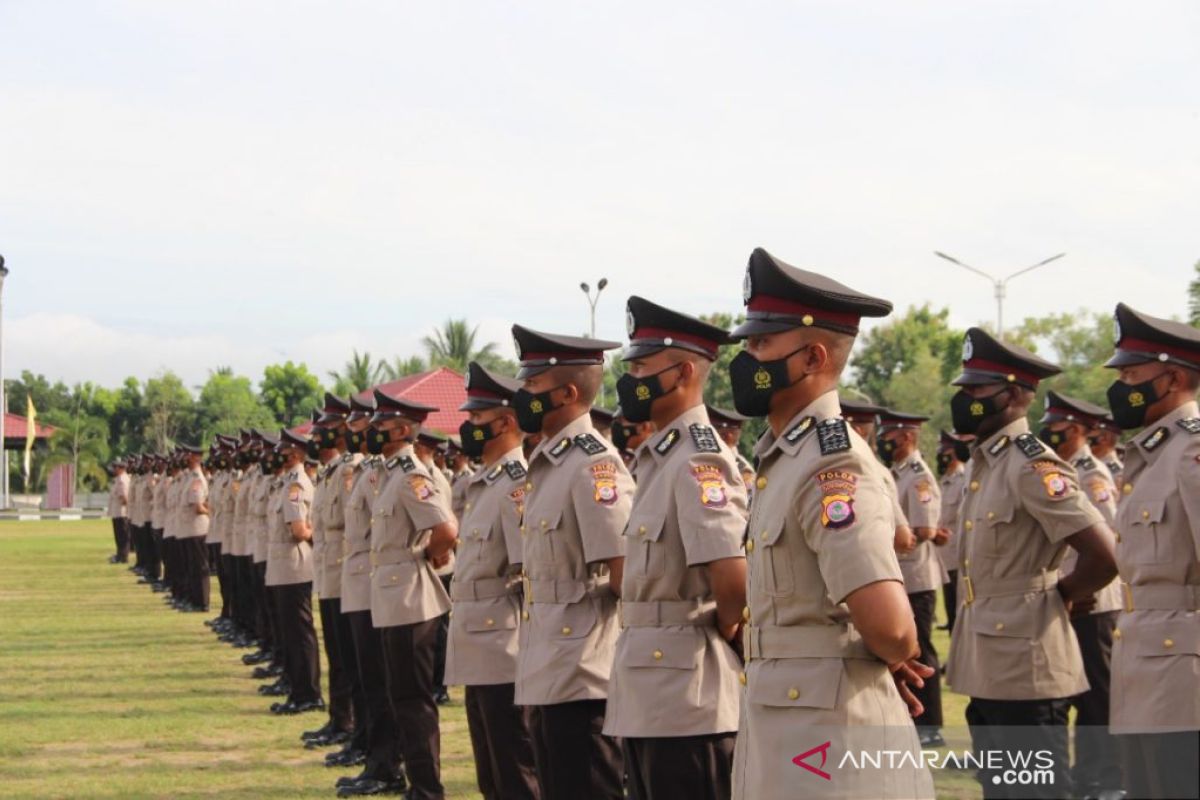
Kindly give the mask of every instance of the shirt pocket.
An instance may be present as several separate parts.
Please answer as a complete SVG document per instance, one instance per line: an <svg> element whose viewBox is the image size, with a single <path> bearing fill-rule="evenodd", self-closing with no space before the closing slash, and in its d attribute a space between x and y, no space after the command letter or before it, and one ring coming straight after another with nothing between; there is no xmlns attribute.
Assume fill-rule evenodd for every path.
<svg viewBox="0 0 1200 800"><path fill-rule="evenodd" d="M625 530L626 544L625 572L633 577L642 578L660 578L665 572L665 560L664 545L661 540L665 526L665 514L658 513L632 517Z"/></svg>
<svg viewBox="0 0 1200 800"><path fill-rule="evenodd" d="M563 513L560 508L553 511L526 518L524 525L524 557L526 562L531 564L552 565L556 562L557 551L565 550L565 545L554 541L560 537L563 518Z"/></svg>
<svg viewBox="0 0 1200 800"><path fill-rule="evenodd" d="M993 508L980 507L974 523L978 549L981 555L996 556L1011 549L1011 532L1016 510L1016 505L1006 499Z"/></svg>
<svg viewBox="0 0 1200 800"><path fill-rule="evenodd" d="M786 518L779 518L769 522L766 527L757 532L757 539L755 547L759 555L763 578L763 589L767 595L775 597L791 596L794 592L795 586L792 556L788 548L788 542L783 537L786 527ZM750 536L755 536L756 532L751 529Z"/></svg>
<svg viewBox="0 0 1200 800"><path fill-rule="evenodd" d="M578 603L538 605L534 607L545 609L548 617L548 633L552 640L574 640L586 638L597 625L598 617L594 599L586 597Z"/></svg>
<svg viewBox="0 0 1200 800"><path fill-rule="evenodd" d="M1045 651L1036 637L1036 610L1032 607L992 608L977 603L971 611L970 630L977 640L979 661L977 666L985 667L996 683L1001 685L1007 682L1018 684L1028 683L1029 677L1035 666L1046 662ZM1000 598L1006 601L1022 602L1018 598Z"/></svg>
<svg viewBox="0 0 1200 800"><path fill-rule="evenodd" d="M676 632L671 631L644 629L648 633L631 639L625 653L624 661L625 665L633 668L693 670L698 668L702 658L705 645L704 636L697 630Z"/></svg>
<svg viewBox="0 0 1200 800"><path fill-rule="evenodd" d="M1169 524L1165 524L1167 515L1167 502L1163 499L1152 499L1138 502L1130 507L1127 529L1122 532L1122 539L1119 545L1123 560L1128 559L1128 563L1151 564L1170 562L1180 557L1190 560L1190 554L1172 552L1172 532ZM1178 537L1181 542L1186 542L1190 553L1190 538L1185 534Z"/></svg>
<svg viewBox="0 0 1200 800"><path fill-rule="evenodd" d="M508 598L497 598L493 601L471 602L456 604L453 612L458 618L461 614L460 621L467 632L475 634L484 634L496 631L510 631L518 628L518 615L516 603Z"/></svg>
<svg viewBox="0 0 1200 800"><path fill-rule="evenodd" d="M748 684L747 701L755 705L782 708L808 708L829 710L837 707L840 686L843 670L842 659L826 658L799 658L761 661Z"/></svg>

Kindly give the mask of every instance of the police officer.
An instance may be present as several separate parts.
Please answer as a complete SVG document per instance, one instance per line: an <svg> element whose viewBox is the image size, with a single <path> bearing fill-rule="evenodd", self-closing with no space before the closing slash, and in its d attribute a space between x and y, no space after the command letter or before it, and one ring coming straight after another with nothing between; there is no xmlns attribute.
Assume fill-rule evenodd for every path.
<svg viewBox="0 0 1200 800"><path fill-rule="evenodd" d="M1026 415L1039 382L1060 372L1059 368L1019 347L996 340L982 329L970 328L964 339L962 374L952 382L960 388L951 401L954 430L975 435L967 493L960 508L962 542L959 595L960 608L952 639L947 678L956 691L971 697L966 713L976 751L1008 751L1007 759L1039 751L1049 751L1054 783L1030 787L1005 784L1002 770L986 767L977 773L986 797L1061 796L1068 788L1066 721L1070 698L1088 688L1078 645L1068 623L1069 604L1085 600L1114 578L1115 565L1104 519L1079 489L1076 470L1030 433ZM1058 568L1068 545L1080 553L1075 569L1061 578Z"/></svg>
<svg viewBox="0 0 1200 800"><path fill-rule="evenodd" d="M438 618L450 610L449 596L433 570L447 562L457 536L457 524L450 506L450 498L415 454L412 446L426 417L438 409L375 391L376 409L368 436L368 448L384 457L384 483L372 506L370 538L371 564L370 605L373 625L380 630L389 698L401 736L401 747L413 798L441 798L444 794L440 776L440 735L437 705L434 701L434 672Z"/></svg>
<svg viewBox="0 0 1200 800"><path fill-rule="evenodd" d="M452 509L460 523L464 512L465 498L468 487L474 474L474 470L470 459L463 451L460 445L451 440L448 446L447 461L451 469Z"/></svg>
<svg viewBox="0 0 1200 800"><path fill-rule="evenodd" d="M440 493L451 498L451 507L453 512L453 490L450 476L447 471L438 466L439 454L449 443L444 437L422 430L414 443L414 453L417 458L426 468ZM435 652L435 669L434 673L435 701L438 705L444 705L450 702L445 679L445 663L449 622L448 613L440 617ZM448 593L455 570L456 554L452 548L446 563L436 568L435 573ZM461 516L455 513L456 522Z"/></svg>
<svg viewBox="0 0 1200 800"><path fill-rule="evenodd" d="M1094 595L1071 608L1071 623L1079 643L1089 689L1070 699L1075 711L1075 763L1072 773L1076 794L1086 797L1119 797L1121 783L1120 760L1115 740L1108 732L1112 635L1121 603L1120 582L1115 579ZM1047 393L1039 438L1077 470L1080 487L1110 527L1115 525L1117 490L1107 467L1094 458L1087 443L1088 435L1107 413L1102 407L1051 390ZM1070 549L1059 568L1065 573L1073 570L1077 559L1075 551ZM1115 547L1115 536L1110 544Z"/></svg>
<svg viewBox="0 0 1200 800"><path fill-rule="evenodd" d="M610 429L610 440L618 451L627 467L632 463L634 454L641 446L655 431L653 420L637 423L632 423L625 419L622 410L618 407L614 413L612 425Z"/></svg>
<svg viewBox="0 0 1200 800"><path fill-rule="evenodd" d="M210 526L209 483L201 467L202 453L200 447L184 446L185 472L178 495L180 524L177 533L183 557L186 590L184 594L185 601L181 610L191 612L207 612L209 608L210 590L209 556L206 543L206 539Z"/></svg>
<svg viewBox="0 0 1200 800"><path fill-rule="evenodd" d="M149 524L150 528L149 555L145 578L149 583L153 591L160 592L165 588L162 582L162 548L165 481L165 459L160 455L154 453L151 457L149 486L150 500Z"/></svg>
<svg viewBox="0 0 1200 800"><path fill-rule="evenodd" d="M888 409L882 406L860 401L853 401L842 398L839 401L842 418L868 445L871 450L878 456L878 428L881 415L888 413ZM883 467L878 460L873 459L869 466L876 468L885 486L885 492L891 500L893 517L895 521L894 548L898 554L903 555L912 552L918 543L901 506L895 478L890 469Z"/></svg>
<svg viewBox="0 0 1200 800"><path fill-rule="evenodd" d="M970 457L970 443L943 430L940 434L936 460L941 494L941 511L938 523L938 535L934 541L939 559L946 574L946 580L943 584L943 599L947 622L939 628L948 631L953 629L957 612L956 589L958 574L960 538L957 534L959 510L966 487L966 465Z"/></svg>
<svg viewBox="0 0 1200 800"><path fill-rule="evenodd" d="M522 436L511 401L521 382L489 371L474 361L469 363L465 382L467 398L458 410L469 412L459 431L464 455L482 460L482 467L467 480L460 529L458 570L450 587L453 609L450 620L446 673L447 683L465 686L465 703L479 789L485 800L526 800L540 798L534 759L528 707L513 705L520 617L519 572L522 556L521 516L525 497L526 465L521 448Z"/></svg>
<svg viewBox="0 0 1200 800"><path fill-rule="evenodd" d="M284 455L277 449L281 442L278 438L263 434L261 455L264 478L257 489L252 508L254 516L254 558L258 566L256 571L261 575L261 615L266 639L269 643L270 665L265 671L279 678L273 685L259 687L259 693L268 696L285 696L291 693L287 668L284 635L279 619L275 588L267 582L271 536L276 501L281 487ZM273 707L282 707L282 703L273 704ZM257 668L254 675L262 675Z"/></svg>
<svg viewBox="0 0 1200 800"><path fill-rule="evenodd" d="M756 475L753 465L742 454L740 450L740 443L743 427L747 418L734 411L707 405L706 407L710 421L720 437L730 449L734 453L743 482L748 493L752 492L753 484Z"/></svg>
<svg viewBox="0 0 1200 800"><path fill-rule="evenodd" d="M603 382L604 351L620 346L614 342L544 333L514 324L513 331L523 384L512 400L521 430L542 436L529 458L523 521L525 597L515 692L516 704L536 707L534 739L542 795L549 800L622 797L622 759L618 743L601 732L618 625L616 604L624 562L621 536L628 519L634 485L616 450L596 432L588 412Z"/></svg>
<svg viewBox="0 0 1200 800"><path fill-rule="evenodd" d="M1125 603L1118 625L1112 655L1111 731L1125 736L1125 788L1135 797L1198 797L1200 738L1200 553L1200 410L1195 399L1200 383L1200 331L1183 323L1157 318L1118 303L1116 310L1116 353L1105 365L1120 371L1107 394L1114 421L1122 430L1140 430L1130 441L1125 460L1117 522L1119 537L1117 549Z"/></svg>
<svg viewBox="0 0 1200 800"><path fill-rule="evenodd" d="M878 449L881 461L890 469L896 484L900 504L917 543L913 549L898 555L908 597L916 622L921 663L932 668L934 673L915 694L925 709L915 720L923 747L938 747L946 744L939 730L943 725L938 654L931 638L936 614L936 590L947 578L935 553L941 510L941 492L919 449L920 425L929 420L927 416L889 410L879 418Z"/></svg>
<svg viewBox="0 0 1200 800"><path fill-rule="evenodd" d="M113 476L110 486L108 509L108 514L112 521L115 546L115 554L109 559L109 563L128 563L130 540L130 523L128 514L130 485L131 481L125 462L118 460L111 465Z"/></svg>
<svg viewBox="0 0 1200 800"><path fill-rule="evenodd" d="M1089 437L1089 445L1095 458L1102 462L1109 470L1117 487L1123 485L1122 477L1123 465L1121 455L1120 430L1113 420L1111 414L1106 413Z"/></svg>
<svg viewBox="0 0 1200 800"><path fill-rule="evenodd" d="M225 544L227 524L230 520L227 499L232 495L228 492L232 478L225 455L224 436L216 435L209 449L209 460L211 467L208 503L210 510L210 519L205 541L208 566L217 573L219 593L221 597L221 608L219 616L204 623L219 633L223 632L229 616L229 596L230 584L222 554Z"/></svg>
<svg viewBox="0 0 1200 800"><path fill-rule="evenodd" d="M722 441L709 421L702 394L720 347L731 342L725 330L633 295L627 302L628 347L622 357L630 367L616 384L623 415L632 422L653 419L657 432L637 451L633 469L639 483L625 534L625 566L621 591L621 631L614 660L604 733L621 738L631 796L639 798L730 798L733 749L737 730L740 663L730 642L739 634L745 602L746 567L742 544L747 514L747 495L734 452Z"/></svg>
<svg viewBox="0 0 1200 800"><path fill-rule="evenodd" d="M745 684L733 779L735 798L848 797L933 797L929 772L916 762L900 763L895 770L838 770L825 760L829 752L920 748L905 702L920 710L909 688L932 672L915 661L919 651L914 621L893 547L896 524L884 470L864 442L841 417L837 387L863 316L882 317L892 310L889 302L864 295L830 279L786 264L759 248L750 255L743 286L748 319L731 334L746 345L729 366L736 411L747 416L766 417L767 428L755 447L758 471L746 542L749 573Z"/></svg>
<svg viewBox="0 0 1200 800"><path fill-rule="evenodd" d="M144 570L146 557L145 538L146 508L144 504L144 489L146 482L146 472L142 454L134 454L127 459L127 471L130 476L128 491L129 495L128 514L131 545L135 555L135 562L131 571L140 575Z"/></svg>

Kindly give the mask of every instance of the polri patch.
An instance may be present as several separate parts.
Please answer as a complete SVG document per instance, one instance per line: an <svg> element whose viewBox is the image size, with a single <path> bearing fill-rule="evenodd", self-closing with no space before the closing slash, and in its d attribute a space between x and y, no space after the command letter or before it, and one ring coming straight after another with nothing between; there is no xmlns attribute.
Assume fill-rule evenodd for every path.
<svg viewBox="0 0 1200 800"><path fill-rule="evenodd" d="M409 476L408 480L411 489L418 500L424 501L433 496L434 492L433 486L425 476L417 474Z"/></svg>
<svg viewBox="0 0 1200 800"><path fill-rule="evenodd" d="M619 497L617 482L617 469L614 463L607 461L590 466L594 488L594 499L597 504L608 506L614 505Z"/></svg>
<svg viewBox="0 0 1200 800"><path fill-rule="evenodd" d="M1051 460L1042 460L1032 463L1032 469L1039 474L1048 497L1055 499L1063 498L1071 492L1071 484L1063 474L1060 464Z"/></svg>
<svg viewBox="0 0 1200 800"><path fill-rule="evenodd" d="M839 529L850 526L855 520L854 498L857 484L857 475L843 470L829 470L818 473L817 478L822 492L821 505L821 521L824 528Z"/></svg>
<svg viewBox="0 0 1200 800"><path fill-rule="evenodd" d="M699 484L701 505L706 508L713 509L722 509L728 504L728 498L724 478L718 466L706 464L692 465L691 470L693 476Z"/></svg>

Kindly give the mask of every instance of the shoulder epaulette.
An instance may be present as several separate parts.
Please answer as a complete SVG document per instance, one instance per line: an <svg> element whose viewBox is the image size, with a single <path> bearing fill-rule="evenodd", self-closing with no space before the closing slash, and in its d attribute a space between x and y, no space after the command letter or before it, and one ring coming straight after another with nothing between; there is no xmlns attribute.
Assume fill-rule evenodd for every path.
<svg viewBox="0 0 1200 800"><path fill-rule="evenodd" d="M693 423L688 429L693 441L695 447L698 452L719 453L720 449L719 443L714 430L711 426Z"/></svg>
<svg viewBox="0 0 1200 800"><path fill-rule="evenodd" d="M606 447L592 433L584 433L575 436L574 441L587 455L597 455L606 451Z"/></svg>
<svg viewBox="0 0 1200 800"><path fill-rule="evenodd" d="M1096 461L1090 456L1084 456L1075 460L1074 465L1079 471L1089 471L1096 468Z"/></svg>
<svg viewBox="0 0 1200 800"><path fill-rule="evenodd" d="M1192 418L1179 419L1176 424L1185 431L1190 434L1196 434L1200 433L1200 418L1194 417Z"/></svg>
<svg viewBox="0 0 1200 800"><path fill-rule="evenodd" d="M485 480L489 482L493 481L505 470L505 465L501 464L496 464L485 476Z"/></svg>
<svg viewBox="0 0 1200 800"><path fill-rule="evenodd" d="M847 424L843 418L830 418L817 423L817 431L820 448L823 455L827 455L850 450L851 446Z"/></svg>
<svg viewBox="0 0 1200 800"><path fill-rule="evenodd" d="M572 445L572 439L568 437L564 437L549 450L549 455L556 457L560 456L566 452Z"/></svg>
<svg viewBox="0 0 1200 800"><path fill-rule="evenodd" d="M920 461L915 461L911 463L910 468L914 473L921 474L926 472L924 464Z"/></svg>
<svg viewBox="0 0 1200 800"><path fill-rule="evenodd" d="M526 468L518 461L513 460L504 464L503 469L512 480L517 481L523 480L527 474Z"/></svg>
<svg viewBox="0 0 1200 800"><path fill-rule="evenodd" d="M783 437L789 444L793 444L812 429L815 418L811 416L807 416L800 421L785 433Z"/></svg>
<svg viewBox="0 0 1200 800"><path fill-rule="evenodd" d="M1011 441L1007 435L1001 437L988 448L988 453L993 456L997 455L1005 449L1011 442Z"/></svg>
<svg viewBox="0 0 1200 800"><path fill-rule="evenodd" d="M396 467L400 463L401 457L399 456L393 456L385 462L385 468L390 471Z"/></svg>
<svg viewBox="0 0 1200 800"><path fill-rule="evenodd" d="M1148 436L1141 441L1141 446L1148 451L1152 451L1162 444L1169 436L1169 430L1165 427L1159 427Z"/></svg>
<svg viewBox="0 0 1200 800"><path fill-rule="evenodd" d="M679 439L679 433L678 429L672 428L665 435L660 442L654 446L654 450L660 455L666 455L675 445Z"/></svg>
<svg viewBox="0 0 1200 800"><path fill-rule="evenodd" d="M1032 458L1043 454L1046 450L1045 446L1037 437L1030 433L1023 433L1014 440L1016 445L1026 457Z"/></svg>
<svg viewBox="0 0 1200 800"><path fill-rule="evenodd" d="M342 454L341 459L342 463L348 463L353 460L354 454L349 452Z"/></svg>

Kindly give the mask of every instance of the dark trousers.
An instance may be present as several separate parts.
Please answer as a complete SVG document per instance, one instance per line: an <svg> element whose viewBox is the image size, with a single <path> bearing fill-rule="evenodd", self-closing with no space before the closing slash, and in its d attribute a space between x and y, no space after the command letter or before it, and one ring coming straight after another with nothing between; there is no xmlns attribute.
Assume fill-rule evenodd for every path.
<svg viewBox="0 0 1200 800"><path fill-rule="evenodd" d="M1039 750L1050 752L1052 780L1036 785L1019 785L1007 783L1004 773L1011 761L1009 756L1000 756L1004 769L977 769L976 777L983 789L983 796L989 800L1006 800L1018 798L1063 798L1071 796L1068 762L1068 743L1067 726L1069 699L1018 701L991 700L972 698L968 703L966 714L974 752L978 754L984 751L1008 751L1014 761L1018 754L1027 754L1033 770L1043 768L1036 755Z"/></svg>
<svg viewBox="0 0 1200 800"><path fill-rule="evenodd" d="M356 730L356 741L361 730L366 739L362 748L367 757L365 772L372 777L389 780L398 776L400 756L400 735L387 693L387 679L380 631L372 626L370 611L356 611L343 614L350 631L358 674L365 703L365 714Z"/></svg>
<svg viewBox="0 0 1200 800"><path fill-rule="evenodd" d="M320 665L312 612L312 582L308 582L270 587L275 601L279 638L283 654L283 665L290 687L289 700L296 703L309 702L320 698Z"/></svg>
<svg viewBox="0 0 1200 800"><path fill-rule="evenodd" d="M163 530L152 528L150 532L148 562L146 566L147 577L153 580L160 580L162 576L163 555L162 557L163 545Z"/></svg>
<svg viewBox="0 0 1200 800"><path fill-rule="evenodd" d="M401 732L401 748L413 797L422 800L439 800L445 796L440 777L440 737L438 707L434 701L434 666L438 619L408 625L389 626L380 629L386 672L388 694L398 728Z"/></svg>
<svg viewBox="0 0 1200 800"><path fill-rule="evenodd" d="M126 517L113 517L112 523L115 545L115 550L116 560L121 563L127 563L130 549L130 530L129 519Z"/></svg>
<svg viewBox="0 0 1200 800"><path fill-rule="evenodd" d="M438 618L438 624L435 657L434 682L435 692L441 692L446 690L444 679L445 673L445 666L448 643L449 612ZM450 593L450 586L453 579L453 574L438 576L446 591Z"/></svg>
<svg viewBox="0 0 1200 800"><path fill-rule="evenodd" d="M177 551L176 545L178 541L175 537L168 537L164 536L162 543L163 573L163 580L174 598L177 592L176 586L178 582Z"/></svg>
<svg viewBox="0 0 1200 800"><path fill-rule="evenodd" d="M254 564L251 556L234 556L235 588L233 602L234 619L240 629L247 634L256 635L256 602L255 573Z"/></svg>
<svg viewBox="0 0 1200 800"><path fill-rule="evenodd" d="M691 800L728 800L731 796L732 764L736 733L698 736L657 738L624 738L622 743L631 800L669 800L673 798L687 798Z"/></svg>
<svg viewBox="0 0 1200 800"><path fill-rule="evenodd" d="M530 725L530 708L514 705L514 683L465 687L465 704L478 785L484 800L537 800L540 796Z"/></svg>
<svg viewBox="0 0 1200 800"><path fill-rule="evenodd" d="M353 648L348 629L340 613L340 599L334 598L319 600L319 612L322 624L322 638L329 668L329 715L331 723L338 731L352 731L355 724L355 710L353 704L354 686L356 682L353 665L347 670L344 652L348 649L352 658Z"/></svg>
<svg viewBox="0 0 1200 800"><path fill-rule="evenodd" d="M277 645L274 622L274 614L265 583L266 562L252 562L252 566L256 616L255 629L264 648L277 653Z"/></svg>
<svg viewBox="0 0 1200 800"><path fill-rule="evenodd" d="M1110 669L1113 632L1119 612L1114 611L1080 616L1071 620L1080 648L1089 690L1070 699L1070 704L1075 710L1075 763L1072 772L1076 794L1082 796L1106 789L1117 789L1121 787L1120 757L1116 739L1108 732L1109 716Z"/></svg>
<svg viewBox="0 0 1200 800"><path fill-rule="evenodd" d="M135 568L140 569L144 567L145 555L144 533L145 525L135 525L131 521L130 526L131 545L135 558Z"/></svg>
<svg viewBox="0 0 1200 800"><path fill-rule="evenodd" d="M919 729L939 729L943 723L940 683L939 657L932 641L932 633L936 612L936 591L930 590L907 595L914 613L920 652L918 659L921 663L934 669L933 675L925 680L922 688L913 691L924 706L924 712L914 720Z"/></svg>
<svg viewBox="0 0 1200 800"><path fill-rule="evenodd" d="M180 540L183 547L186 578L186 589L184 598L193 605L208 610L210 598L210 579L208 546L201 535Z"/></svg>
<svg viewBox="0 0 1200 800"><path fill-rule="evenodd" d="M1130 800L1145 798L1160 798L1167 799L1200 797L1200 731L1147 734L1130 734L1118 736L1124 777L1124 787Z"/></svg>
<svg viewBox="0 0 1200 800"><path fill-rule="evenodd" d="M216 547L216 559L219 591L222 602L220 616L225 619L231 617L231 599L232 589L231 564L232 556L226 555L221 552L221 545L210 545L210 548Z"/></svg>
<svg viewBox="0 0 1200 800"><path fill-rule="evenodd" d="M533 735L536 759L543 799L548 800L622 800L624 765L618 740L602 734L606 705L606 700L584 700L534 707Z"/></svg>
<svg viewBox="0 0 1200 800"><path fill-rule="evenodd" d="M956 587L958 576L958 570L948 570L949 582L943 585L943 597L947 622L947 629L952 631L956 620L957 612L957 604Z"/></svg>

